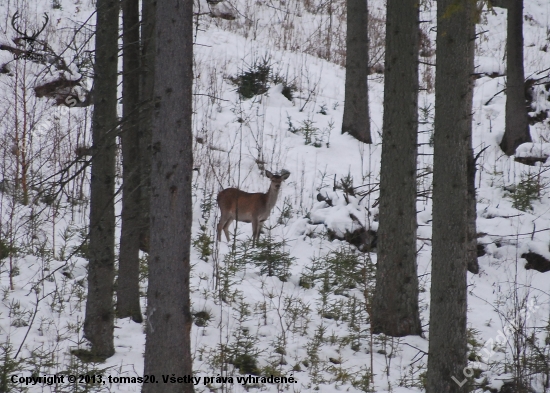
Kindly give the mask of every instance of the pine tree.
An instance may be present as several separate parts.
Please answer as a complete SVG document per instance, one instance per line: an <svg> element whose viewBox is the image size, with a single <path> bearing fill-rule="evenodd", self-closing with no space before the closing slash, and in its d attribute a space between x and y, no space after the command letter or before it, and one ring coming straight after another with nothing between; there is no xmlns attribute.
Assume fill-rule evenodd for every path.
<svg viewBox="0 0 550 393"><path fill-rule="evenodd" d="M370 144L372 141L370 133L370 123L368 99L368 64L369 60L368 51L369 46L368 35L368 13L367 0L347 0L346 68L345 98L342 128L342 133L347 132L355 138L362 142Z"/></svg>
<svg viewBox="0 0 550 393"><path fill-rule="evenodd" d="M146 347L144 374L159 376L165 374L192 375L192 363L190 345L190 333L192 321L189 290L191 232L192 216L192 187L193 165L192 148L193 20L193 5L192 1L166 0L156 11L156 21L155 36L159 44L155 56L155 69L163 72L155 72L154 87L155 106L153 118L151 192L151 227ZM194 392L193 384L143 384L143 393Z"/></svg>
<svg viewBox="0 0 550 393"><path fill-rule="evenodd" d="M528 114L525 97L525 87L523 57L523 0L514 0L508 2L507 7L508 11L507 26L506 85L506 97L505 132L502 140L500 146L506 155L514 155L517 147L523 143L532 141L529 131Z"/></svg>
<svg viewBox="0 0 550 393"><path fill-rule="evenodd" d="M140 152L140 167L141 185L140 189L141 199L141 221L139 227L140 231L139 238L141 251L149 252L150 224L150 197L151 175L151 147L154 86L155 56L155 28L156 0L142 0L141 52L141 61L140 65L141 71L140 108L139 146Z"/></svg>
<svg viewBox="0 0 550 393"><path fill-rule="evenodd" d="M142 322L139 287L139 230L141 209L139 143L139 98L140 82L139 9L139 0L122 0L123 22L123 123L121 129L121 135L123 162L123 188L119 269L117 291L117 314L119 318L129 317L136 322Z"/></svg>
<svg viewBox="0 0 550 393"><path fill-rule="evenodd" d="M419 49L418 4L417 0L387 0L384 102L380 191L380 201L376 279L376 287L373 301L372 324L373 332L394 336L421 335L421 324L418 305L418 285L416 255L416 187L417 141L418 117L418 53Z"/></svg>
<svg viewBox="0 0 550 393"><path fill-rule="evenodd" d="M105 358L114 355L113 333L114 329L114 310L113 306L114 284L114 269L115 225L114 202L116 143L117 123L117 73L118 51L118 26L119 4L118 0L97 0L97 15L95 45L94 111L92 121L93 152L91 174L90 224L89 241L88 292L84 325L84 334L91 344L91 352L96 356Z"/></svg>
<svg viewBox="0 0 550 393"><path fill-rule="evenodd" d="M463 370L467 364L467 345L466 328L467 306L467 279L466 272L470 247L470 235L471 203L468 187L468 163L471 159L472 143L472 112L474 39L475 35L474 15L476 11L475 2L471 0L437 0L437 52L435 113L434 128L434 172L432 248L432 260L429 351L426 392L431 393L467 392L468 384L460 385L454 381L453 377L460 382L464 379Z"/></svg>

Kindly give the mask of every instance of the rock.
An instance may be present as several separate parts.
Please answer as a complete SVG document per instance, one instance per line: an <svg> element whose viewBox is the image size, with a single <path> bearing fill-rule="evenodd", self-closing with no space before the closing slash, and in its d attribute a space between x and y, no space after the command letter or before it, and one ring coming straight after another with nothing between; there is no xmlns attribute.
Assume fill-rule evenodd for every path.
<svg viewBox="0 0 550 393"><path fill-rule="evenodd" d="M525 265L525 269L528 270L533 269L538 271L542 273L550 271L550 261L544 257L539 254L533 252L529 252L521 255L521 257L527 260L527 262Z"/></svg>

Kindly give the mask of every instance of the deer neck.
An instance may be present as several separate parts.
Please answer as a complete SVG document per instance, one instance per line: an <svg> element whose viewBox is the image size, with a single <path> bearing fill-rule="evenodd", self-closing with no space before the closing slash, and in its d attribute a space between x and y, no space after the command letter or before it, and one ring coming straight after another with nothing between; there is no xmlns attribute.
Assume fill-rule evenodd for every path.
<svg viewBox="0 0 550 393"><path fill-rule="evenodd" d="M275 205L278 197L279 189L276 188L272 185L271 185L266 195L267 197L267 204L268 206L270 212L272 210Z"/></svg>

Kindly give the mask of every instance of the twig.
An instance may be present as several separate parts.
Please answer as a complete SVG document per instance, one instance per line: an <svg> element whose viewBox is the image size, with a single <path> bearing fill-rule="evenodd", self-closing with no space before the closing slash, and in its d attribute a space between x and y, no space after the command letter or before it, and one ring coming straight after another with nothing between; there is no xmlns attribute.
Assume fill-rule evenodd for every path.
<svg viewBox="0 0 550 393"><path fill-rule="evenodd" d="M223 101L229 102L229 100L220 98L209 94L197 93L193 93L193 95L198 96L206 96L210 98L218 100Z"/></svg>
<svg viewBox="0 0 550 393"><path fill-rule="evenodd" d="M506 91L506 88L505 88L500 91L494 94L493 97L492 97L487 101L486 101L484 105L486 106L487 105L498 95L501 93Z"/></svg>

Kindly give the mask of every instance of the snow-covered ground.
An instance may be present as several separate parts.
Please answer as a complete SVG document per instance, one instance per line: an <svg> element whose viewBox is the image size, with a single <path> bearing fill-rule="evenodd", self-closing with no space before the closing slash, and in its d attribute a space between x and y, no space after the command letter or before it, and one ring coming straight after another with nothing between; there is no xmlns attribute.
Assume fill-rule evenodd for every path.
<svg viewBox="0 0 550 393"><path fill-rule="evenodd" d="M422 391L427 362L431 245L431 140L434 110L434 56L420 58L419 132L418 269L424 337L395 338L370 335L366 297L373 291L372 271L377 254L360 252L342 240L330 240L362 227L376 231L383 105L383 77L372 73L369 84L372 145L365 145L340 132L344 98L345 6L343 1L287 0L259 1L239 0L233 3L238 15L232 22L199 15L195 51L195 137L194 208L191 295L196 321L191 334L195 376L203 377L195 390L245 391L251 387L237 382L238 367L265 375L293 376L294 384L257 383L256 388L268 391L360 391L395 392ZM87 387L99 391L140 391L138 383L117 383L111 378L143 376L144 326L125 320L116 320L115 338L116 354L102 364L82 363L69 350L86 347L82 334L86 289L86 262L75 249L86 236L88 175L79 172L83 160L74 163L66 176L74 175L58 198L48 199L48 182L62 178L58 172L75 158L75 147L89 143L90 109L54 107L51 101L35 98L31 87L53 79L58 73L20 60L16 67L9 52L0 51L0 63L12 62L11 74L0 74L2 110L0 156L1 187L0 240L17 248L1 261L0 346L4 375L102 374L106 383ZM513 366L525 359L534 391L545 392L543 370L550 361L550 274L526 269L522 253L535 252L550 259L550 215L548 164L525 166L504 155L498 146L504 130L506 10L497 8L481 12L476 48L477 79L474 96L474 152L480 152L476 182L479 242L487 253L479 258L480 275L469 274L468 318L471 368L464 373L478 384L497 389L513 375ZM219 214L214 199L219 190L233 185L250 192L266 192L270 182L262 174L264 168L276 172L285 169L292 172L264 229L279 264L289 261L288 274L262 275L267 262L253 263L255 255L243 242L251 236L250 224L238 225L237 258L232 258L231 243L211 243ZM71 38L75 27L89 20L78 39L83 44L93 27L92 0L23 1L0 4L0 43L13 45L10 17L19 8L36 25L45 11L51 19L46 31L49 44L58 51ZM546 0L525 0L525 76L543 83L534 87L534 113L549 109L550 5ZM13 191L16 166L13 150L15 129L19 140L24 133L32 178L44 182L41 190L30 188L31 204L22 206L20 193ZM280 78L270 83L267 93L243 100L231 79L265 61ZM370 1L373 66L382 61L384 3ZM549 155L550 127L548 120L531 125L532 144L521 147L517 155ZM422 29L435 48L435 1L425 1L421 7ZM84 391L85 385L28 386L28 392ZM538 186L540 197L526 202L519 190ZM234 378L233 383L204 383L205 378L219 375ZM283 94L282 82L296 87L291 102ZM203 13L208 4L201 2L196 10ZM16 384L13 391L22 391L24 385ZM84 77L85 88L92 82Z"/></svg>

